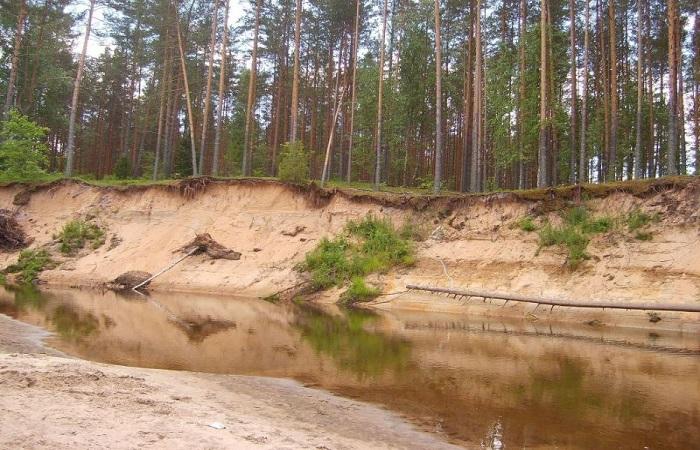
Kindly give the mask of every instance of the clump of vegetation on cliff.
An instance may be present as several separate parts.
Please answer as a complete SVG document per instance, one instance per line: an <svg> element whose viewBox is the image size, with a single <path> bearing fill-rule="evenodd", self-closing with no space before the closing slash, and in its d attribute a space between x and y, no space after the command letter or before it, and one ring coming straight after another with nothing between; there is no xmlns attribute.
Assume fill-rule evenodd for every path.
<svg viewBox="0 0 700 450"><path fill-rule="evenodd" d="M388 220L380 219L370 215L358 222L352 221L347 224L343 233L333 239L324 238L313 251L306 255L306 259L299 267L300 271L310 272L312 286L318 290L326 289L335 286L341 287L351 284L344 297L347 302L366 301L377 296L379 291L366 285L364 277L372 273L385 272L393 267L401 265L412 265L414 261L414 250L411 242L403 236Z"/></svg>
<svg viewBox="0 0 700 450"><path fill-rule="evenodd" d="M36 250L29 249L21 252L17 262L4 269L3 273L9 273L18 274L16 278L17 282L24 284L32 283L44 269L52 267L54 263L49 254L46 250Z"/></svg>
<svg viewBox="0 0 700 450"><path fill-rule="evenodd" d="M80 249L84 248L88 242L94 250L103 245L105 241L104 231L96 224L80 220L73 220L65 225L57 237L60 242L60 251L65 254L70 254Z"/></svg>
<svg viewBox="0 0 700 450"><path fill-rule="evenodd" d="M577 268L584 260L590 258L586 251L592 236L611 232L617 229L621 232L627 231L636 239L642 241L652 240L653 236L646 228L653 223L659 222L660 218L658 214L652 215L636 209L627 214L616 217L604 216L594 218L585 206L578 206L559 213L562 219L561 225L553 225L546 219L542 227L538 227L531 217L527 216L514 223L514 227L517 227L526 232L538 232L540 249L546 247L557 246L565 248L568 252L567 263L571 269Z"/></svg>

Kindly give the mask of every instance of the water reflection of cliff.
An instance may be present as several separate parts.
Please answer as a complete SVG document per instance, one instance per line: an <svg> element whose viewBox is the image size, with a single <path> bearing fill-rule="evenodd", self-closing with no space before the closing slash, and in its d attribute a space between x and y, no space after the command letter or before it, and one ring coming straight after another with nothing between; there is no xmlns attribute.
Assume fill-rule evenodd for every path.
<svg viewBox="0 0 700 450"><path fill-rule="evenodd" d="M404 414L431 431L438 431L472 448L497 436L512 448L619 448L687 448L700 440L700 343L696 335L598 328L587 326L557 326L473 319L458 316L421 313L372 313L354 310L326 312L315 308L275 305L257 300L160 293L150 298L122 298L112 293L101 295L87 291L60 291L43 294L32 290L0 293L0 311L58 333L51 343L61 351L88 359L118 364L221 373L236 373L289 377L345 395L378 403Z"/></svg>
<svg viewBox="0 0 700 450"><path fill-rule="evenodd" d="M407 368L411 354L410 345L408 341L388 335L367 331L367 326L379 320L379 316L367 311L350 309L344 310L344 315L330 315L311 307L301 309L295 316L294 326L300 330L302 336L318 354L330 356L341 369L354 373L361 379L376 377L391 372L399 372Z"/></svg>

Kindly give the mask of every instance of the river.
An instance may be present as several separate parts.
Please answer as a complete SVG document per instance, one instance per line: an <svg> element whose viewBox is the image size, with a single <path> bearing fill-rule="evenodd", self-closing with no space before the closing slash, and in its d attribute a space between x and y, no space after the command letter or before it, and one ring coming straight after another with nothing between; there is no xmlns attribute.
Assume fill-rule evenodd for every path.
<svg viewBox="0 0 700 450"><path fill-rule="evenodd" d="M0 312L55 333L46 344L64 353L92 361L136 367L291 378L306 385L382 406L397 412L420 427L466 447L498 448L499 441L506 448L613 448L688 449L700 443L700 335L676 332L613 328L596 325L558 324L454 315L395 311L376 313L358 309L287 304L278 305L257 299L166 293L128 296L85 290L24 290L0 292Z"/></svg>

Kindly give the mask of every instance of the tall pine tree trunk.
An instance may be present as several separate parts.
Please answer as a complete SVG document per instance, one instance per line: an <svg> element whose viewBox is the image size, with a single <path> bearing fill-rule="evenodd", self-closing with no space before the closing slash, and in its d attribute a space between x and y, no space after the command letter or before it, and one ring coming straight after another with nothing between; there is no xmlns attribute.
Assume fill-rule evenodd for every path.
<svg viewBox="0 0 700 450"><path fill-rule="evenodd" d="M668 89L669 93L668 116L668 140L667 163L667 175L678 175L677 157L678 153L677 132L677 106L678 66L676 46L678 41L677 36L677 0L668 0L668 41L669 85Z"/></svg>
<svg viewBox="0 0 700 450"><path fill-rule="evenodd" d="M10 110L14 102L15 92L15 85L17 76L19 61L19 57L21 49L25 19L27 14L26 0L20 0L20 1L17 25L15 33L15 39L11 61L11 65L10 72L7 84L7 89L5 102L1 119L7 118Z"/></svg>
<svg viewBox="0 0 700 450"><path fill-rule="evenodd" d="M517 112L518 140L518 189L525 189L525 160L524 142L525 144L524 106L526 91L525 74L526 70L525 37L527 22L527 0L520 0L519 5L519 71L518 107Z"/></svg>
<svg viewBox="0 0 700 450"><path fill-rule="evenodd" d="M642 123L643 105L644 87L643 64L643 52L644 46L642 29L643 23L643 9L642 0L637 0L637 99L636 122L635 138L634 161L634 178L638 179L643 177L641 161L642 145Z"/></svg>
<svg viewBox="0 0 700 450"><path fill-rule="evenodd" d="M587 144L587 138L588 118L587 105L589 90L589 69L590 9L590 0L586 0L585 7L584 51L583 58L583 89L581 111L581 133L579 145L579 182L583 183L588 181L588 167Z"/></svg>
<svg viewBox="0 0 700 450"><path fill-rule="evenodd" d="M90 0L90 4L87 21L83 46L79 61L78 68L74 84L69 121L69 126L67 142L66 146L64 176L69 177L73 175L73 171L75 155L75 129L77 117L78 102L80 90L80 86L84 70L85 61L92 23L93 14L95 5L95 0Z"/></svg>
<svg viewBox="0 0 700 450"><path fill-rule="evenodd" d="M435 41L436 63L436 123L435 154L434 181L433 189L436 194L440 192L442 179L442 141L443 139L442 132L442 49L440 23L440 0L435 0L435 9L434 13L435 25Z"/></svg>
<svg viewBox="0 0 700 450"><path fill-rule="evenodd" d="M571 90L570 134L570 170L569 183L574 184L580 176L577 177L576 162L577 147L576 145L577 105L577 75L576 40L576 0L569 0L570 36L571 60L571 70L570 74Z"/></svg>
<svg viewBox="0 0 700 450"><path fill-rule="evenodd" d="M483 49L482 40L481 17L481 0L476 0L474 15L475 60L474 67L475 71L474 82L472 91L473 93L471 151L470 192L479 192L481 184L480 180L481 166L480 162L481 144L481 118L482 90L483 86L482 77L482 55Z"/></svg>
<svg viewBox="0 0 700 450"><path fill-rule="evenodd" d="M223 134L224 102L226 82L226 61L228 42L228 21L230 6L230 0L226 0L225 7L222 44L221 49L221 61L218 90L218 98L216 118L217 122L216 125L212 167L212 175L219 176L219 166L222 132Z"/></svg>
<svg viewBox="0 0 700 450"><path fill-rule="evenodd" d="M356 0L356 10L354 36L353 42L352 67L351 106L350 117L349 142L347 158L346 176L346 180L349 184L352 179L352 156L354 141L354 125L355 113L357 101L356 97L357 71L357 62L359 43L359 33L360 11L361 0Z"/></svg>
<svg viewBox="0 0 700 450"><path fill-rule="evenodd" d="M541 0L540 39L540 115L539 132L537 184L538 188L543 188L549 185L548 174L548 165L547 130L549 125L548 114L548 98L547 61L548 57L547 44L548 39L547 36L548 20L547 15L547 0Z"/></svg>
<svg viewBox="0 0 700 450"><path fill-rule="evenodd" d="M609 56L610 72L610 97L611 101L610 116L610 149L609 172L609 179L616 180L619 178L619 174L617 157L618 131L618 86L617 67L618 63L617 56L617 50L615 6L615 0L608 0L609 38L610 58Z"/></svg>
<svg viewBox="0 0 700 450"><path fill-rule="evenodd" d="M290 131L290 142L296 142L297 138L298 121L299 87L300 53L302 6L302 0L296 0L295 21L295 44L294 57L293 78L292 89L291 108Z"/></svg>
<svg viewBox="0 0 700 450"><path fill-rule="evenodd" d="M208 62L207 79L204 103L204 108L202 116L202 128L200 144L200 151L198 172L204 175L206 150L206 140L208 128L208 122L210 109L213 74L213 68L214 56L216 45L216 38L218 23L218 17L220 0L215 0L212 22L211 31Z"/></svg>
<svg viewBox="0 0 700 450"><path fill-rule="evenodd" d="M252 172L252 152L253 140L251 135L253 131L252 126L255 105L255 101L257 80L257 59L260 17L260 12L262 0L257 0L256 5L253 45L249 81L244 136L244 146L242 166L242 171L244 176L251 176Z"/></svg>
<svg viewBox="0 0 700 450"><path fill-rule="evenodd" d="M383 11L381 42L380 43L380 55L378 73L379 77L377 113L376 134L376 153L374 184L374 189L379 190L381 178L382 143L383 95L384 76L385 45L387 24L388 4L388 0L384 0Z"/></svg>

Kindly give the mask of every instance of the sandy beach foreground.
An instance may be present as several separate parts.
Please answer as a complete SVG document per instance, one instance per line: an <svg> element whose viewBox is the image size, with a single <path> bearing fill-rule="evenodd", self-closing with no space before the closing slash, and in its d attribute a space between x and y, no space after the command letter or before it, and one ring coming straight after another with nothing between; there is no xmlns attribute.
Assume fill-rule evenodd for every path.
<svg viewBox="0 0 700 450"><path fill-rule="evenodd" d="M312 449L453 448L437 436L419 431L396 415L376 407L305 387L291 380L238 376L215 375L125 367L100 364L58 356L49 349L41 349L39 330L0 315L0 448L201 448Z"/></svg>

